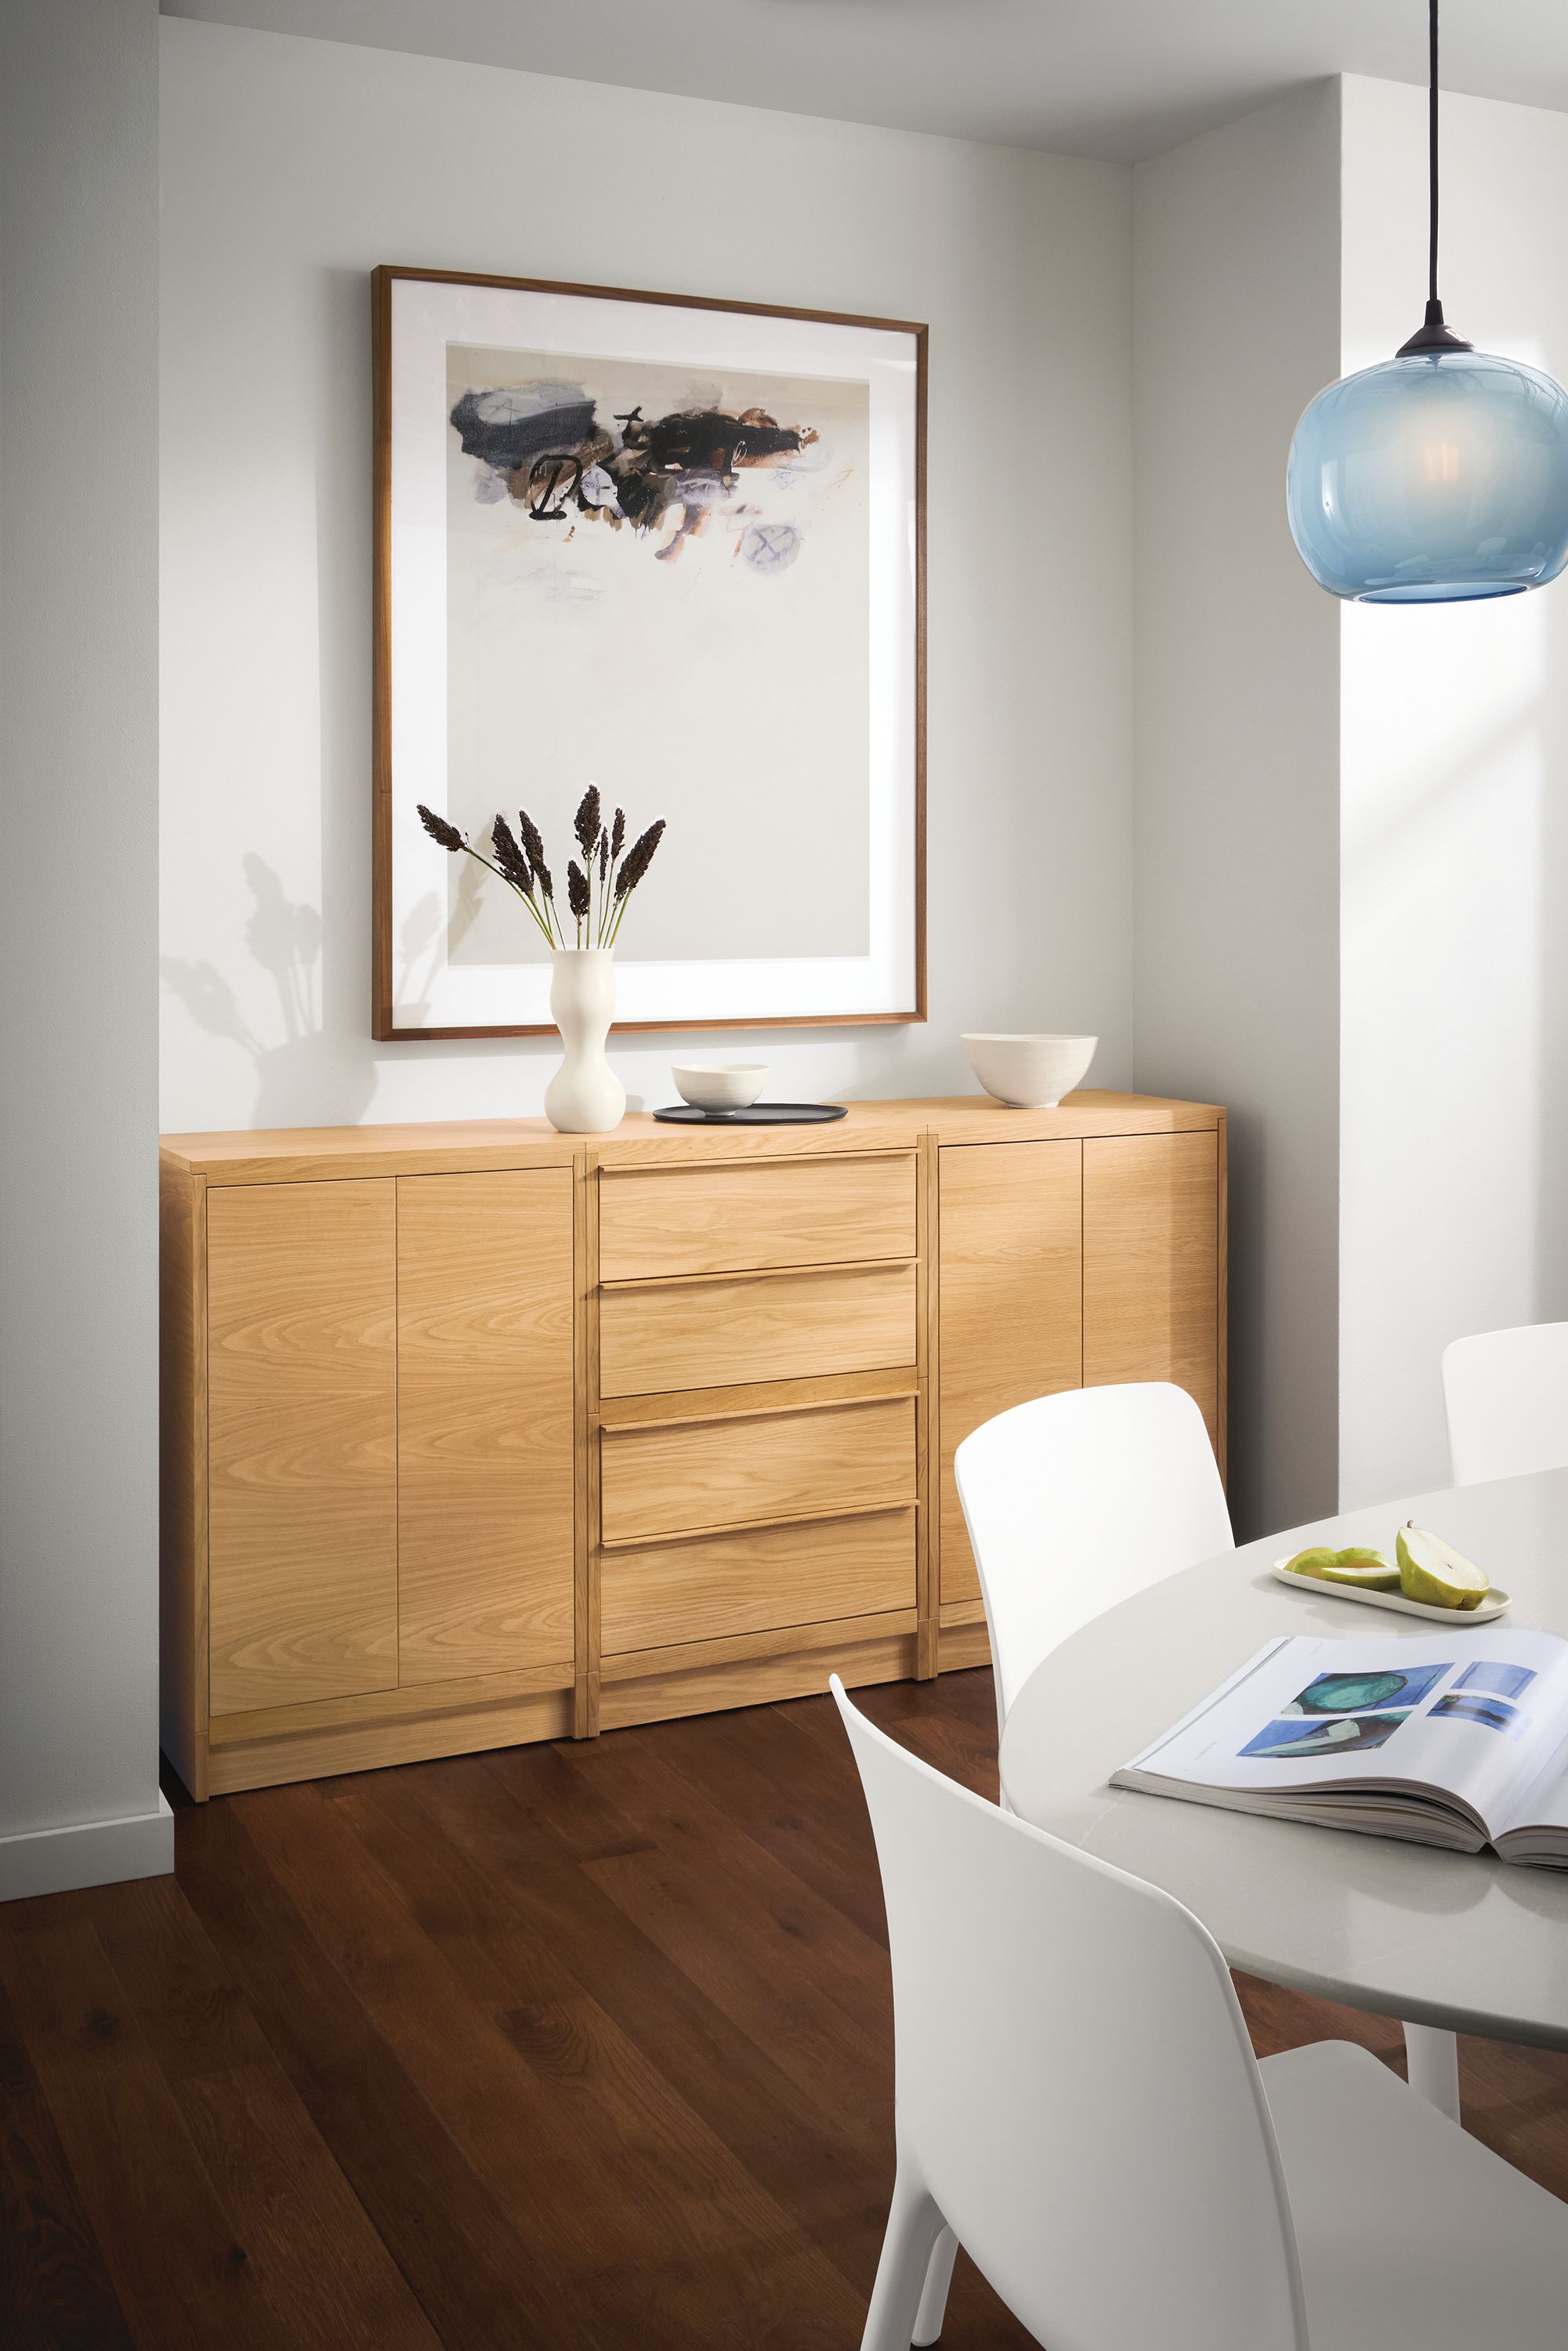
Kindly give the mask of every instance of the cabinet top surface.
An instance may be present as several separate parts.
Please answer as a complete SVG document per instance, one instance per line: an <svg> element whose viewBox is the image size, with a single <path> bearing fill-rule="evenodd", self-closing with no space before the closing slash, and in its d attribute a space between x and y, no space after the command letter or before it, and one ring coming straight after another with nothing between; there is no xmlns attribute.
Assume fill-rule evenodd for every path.
<svg viewBox="0 0 1568 2351"><path fill-rule="evenodd" d="M915 1148L922 1135L932 1133L941 1144L1032 1141L1215 1128L1224 1113L1215 1105L1090 1089L1069 1096L1055 1109L1009 1109L987 1095L852 1103L843 1120L806 1127L692 1128L663 1124L645 1113L631 1113L612 1133L600 1135L559 1134L542 1119L451 1122L172 1134L162 1138L162 1157L176 1168L220 1184L519 1167L570 1166L581 1151L606 1168L835 1155L850 1152Z"/></svg>

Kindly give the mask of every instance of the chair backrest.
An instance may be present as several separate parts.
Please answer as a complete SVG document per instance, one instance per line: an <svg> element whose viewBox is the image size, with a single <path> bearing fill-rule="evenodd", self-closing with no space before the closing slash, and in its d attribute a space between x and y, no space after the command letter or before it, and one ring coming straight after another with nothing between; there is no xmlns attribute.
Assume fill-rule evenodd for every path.
<svg viewBox="0 0 1568 2351"><path fill-rule="evenodd" d="M1031 1400L984 1423L956 1448L956 1480L979 1574L992 1650L999 1727L1024 1681L1051 1649L1107 1608L1170 1574L1233 1546L1223 1488L1201 1412L1190 1395L1168 1383L1091 1386Z"/></svg>
<svg viewBox="0 0 1568 2351"><path fill-rule="evenodd" d="M1442 1369L1452 1477L1460 1485L1568 1466L1568 1322L1552 1322L1483 1333L1452 1342L1443 1352Z"/></svg>
<svg viewBox="0 0 1568 2351"><path fill-rule="evenodd" d="M1134 2344L1174 2351L1306 2351L1308 2340L1289 2200L1259 2070L1222 1955L1201 1923L1169 1896L1061 1843L956 1785L888 1738L850 1704L836 1676L831 1685L860 1768L881 1866L893 1961L898 2152L1002 2299L1050 2351L1123 2351Z"/></svg>

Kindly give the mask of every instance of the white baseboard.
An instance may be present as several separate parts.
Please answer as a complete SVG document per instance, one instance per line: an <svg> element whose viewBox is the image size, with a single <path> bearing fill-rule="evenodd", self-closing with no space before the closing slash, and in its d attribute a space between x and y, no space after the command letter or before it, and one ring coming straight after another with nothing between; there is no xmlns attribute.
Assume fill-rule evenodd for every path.
<svg viewBox="0 0 1568 2351"><path fill-rule="evenodd" d="M161 1793L156 1813L107 1821L87 1823L0 1838L0 1902L173 1873L174 1863L173 1814Z"/></svg>

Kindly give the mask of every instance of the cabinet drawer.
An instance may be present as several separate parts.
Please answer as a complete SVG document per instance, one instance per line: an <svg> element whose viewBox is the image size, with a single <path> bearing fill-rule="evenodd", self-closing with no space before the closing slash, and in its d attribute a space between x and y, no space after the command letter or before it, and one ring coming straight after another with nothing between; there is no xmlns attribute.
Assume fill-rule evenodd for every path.
<svg viewBox="0 0 1568 2351"><path fill-rule="evenodd" d="M602 1172L600 1180L600 1276L608 1280L913 1257L916 1254L915 1157L900 1155L847 1159Z"/></svg>
<svg viewBox="0 0 1568 2351"><path fill-rule="evenodd" d="M915 1607L915 1512L908 1508L881 1514L768 1528L608 1552L601 1562L602 1651L610 1655Z"/></svg>
<svg viewBox="0 0 1568 2351"><path fill-rule="evenodd" d="M908 1263L656 1283L605 1291L601 1311L601 1393L616 1396L914 1365L915 1359L915 1266Z"/></svg>
<svg viewBox="0 0 1568 2351"><path fill-rule="evenodd" d="M781 1414L682 1425L605 1429L601 1441L601 1526L605 1543L623 1543L652 1536L910 1503L915 1499L915 1409L914 1397L897 1397Z"/></svg>

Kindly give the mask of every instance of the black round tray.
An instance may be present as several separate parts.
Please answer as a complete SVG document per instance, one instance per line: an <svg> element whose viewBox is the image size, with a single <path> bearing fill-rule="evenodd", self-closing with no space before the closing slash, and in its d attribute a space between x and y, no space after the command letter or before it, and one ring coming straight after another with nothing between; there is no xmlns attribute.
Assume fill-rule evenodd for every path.
<svg viewBox="0 0 1568 2351"><path fill-rule="evenodd" d="M758 1102L735 1109L712 1111L684 1103L653 1111L655 1120L685 1125L787 1125L831 1122L846 1115L846 1106L817 1103L776 1103Z"/></svg>

